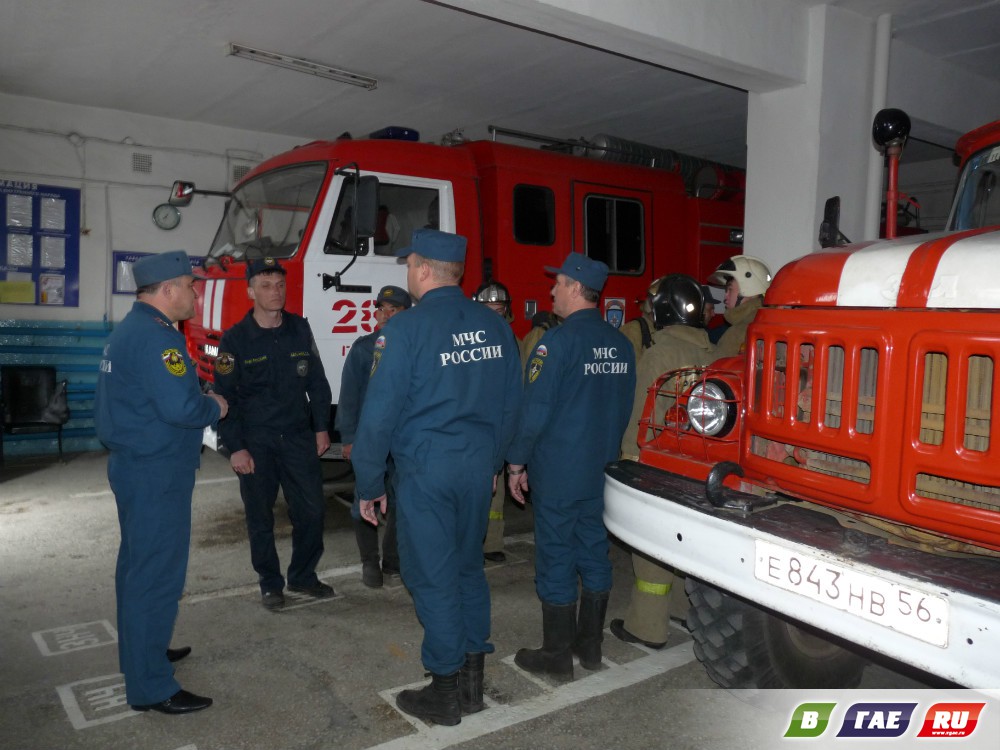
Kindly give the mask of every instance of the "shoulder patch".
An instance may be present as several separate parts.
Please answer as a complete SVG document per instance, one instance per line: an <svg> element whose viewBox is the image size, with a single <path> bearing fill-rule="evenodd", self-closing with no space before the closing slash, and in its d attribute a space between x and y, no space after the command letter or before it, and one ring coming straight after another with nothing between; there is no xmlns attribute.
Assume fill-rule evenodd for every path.
<svg viewBox="0 0 1000 750"><path fill-rule="evenodd" d="M225 352L220 352L215 361L215 371L222 375L227 375L233 372L235 364L235 358L231 353Z"/></svg>
<svg viewBox="0 0 1000 750"><path fill-rule="evenodd" d="M179 376L185 375L187 371L186 363L182 354L178 349L174 348L165 350L161 355L162 360L166 368L172 375Z"/></svg>
<svg viewBox="0 0 1000 750"><path fill-rule="evenodd" d="M536 356L530 361L528 375L529 382L532 383L538 378L543 367L544 361L541 357Z"/></svg>

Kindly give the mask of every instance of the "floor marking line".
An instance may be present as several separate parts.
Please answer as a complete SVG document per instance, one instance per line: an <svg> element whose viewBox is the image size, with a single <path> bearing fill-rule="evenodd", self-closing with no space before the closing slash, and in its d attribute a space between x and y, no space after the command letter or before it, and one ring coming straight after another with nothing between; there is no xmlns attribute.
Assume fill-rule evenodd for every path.
<svg viewBox="0 0 1000 750"><path fill-rule="evenodd" d="M429 726L400 712L417 729L416 733L395 739L373 747L367 750L442 750L569 707L586 700L604 695L639 683L694 661L693 640L623 664L616 664L606 669L590 673L571 682L556 686L549 685L546 691L521 703L491 706L489 710L463 717L460 725L453 727ZM402 688L423 686L426 682L382 691L378 694L395 708L395 696ZM513 655L500 660L506 664L513 664Z"/></svg>

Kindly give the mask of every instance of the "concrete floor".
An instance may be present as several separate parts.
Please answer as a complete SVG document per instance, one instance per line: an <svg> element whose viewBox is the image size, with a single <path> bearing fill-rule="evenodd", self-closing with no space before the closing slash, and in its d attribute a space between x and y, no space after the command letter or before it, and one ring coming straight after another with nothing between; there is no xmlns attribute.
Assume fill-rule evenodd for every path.
<svg viewBox="0 0 1000 750"><path fill-rule="evenodd" d="M190 645L195 651L175 668L183 687L215 699L213 708L180 718L129 710L117 666L113 574L119 536L114 500L106 481L106 455L97 452L70 456L65 463L24 460L4 467L0 476L0 625L0 747L177 750L409 748L662 748L668 725L671 748L771 748L784 728L769 729L756 739L748 726L769 727L747 697L716 688L694 658L690 639L678 622L668 647L657 653L605 637L605 669L590 673L577 666L575 682L558 686L524 673L511 663L516 648L540 644L540 609L534 593L531 512L507 506L507 563L487 565L493 600L493 638L497 651L487 658L486 687L489 709L452 728L426 726L396 710L393 697L401 688L425 682L419 656L422 633L407 592L397 577L376 591L363 586L348 512L336 494L350 495L342 463L328 464L328 521L320 577L337 589L336 598L319 602L291 595L280 613L263 610L249 558L238 486L226 460L206 451L195 492L191 559L173 646ZM612 545L615 579L608 619L623 614L632 580L628 552ZM879 667L866 674L866 687L920 688L920 683ZM288 519L278 512L279 555L287 562L290 546ZM786 719L775 713L774 727Z"/></svg>

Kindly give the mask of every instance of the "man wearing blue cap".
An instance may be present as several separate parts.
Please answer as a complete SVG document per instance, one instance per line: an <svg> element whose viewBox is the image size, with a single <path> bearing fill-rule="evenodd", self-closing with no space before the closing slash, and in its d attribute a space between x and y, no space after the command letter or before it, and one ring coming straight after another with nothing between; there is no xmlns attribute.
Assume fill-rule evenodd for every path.
<svg viewBox="0 0 1000 750"><path fill-rule="evenodd" d="M608 275L607 265L575 252L569 254L560 268L545 267L557 276L552 291L554 313L565 320L545 333L529 357L517 433L508 452L508 485L516 501L524 503L530 468L536 544L536 590L543 607L543 646L539 649L519 649L514 662L532 673L546 673L561 679L573 679L573 653L578 654L582 666L590 670L600 667L604 622L612 580L607 533L603 521L604 467L618 457L621 438L628 422L636 379L634 350L626 337L603 320L596 306ZM578 585L582 583L578 618L577 622Z"/></svg>
<svg viewBox="0 0 1000 750"><path fill-rule="evenodd" d="M190 543L192 495L204 428L227 415L227 400L213 393L202 394L194 368L186 353L184 337L173 324L192 317L197 296L190 260L185 252L177 251L142 258L132 266L138 297L130 312L109 337L100 366L95 399L95 419L98 437L109 448L108 475L118 508L121 536L115 579L120 670L124 673L127 700L134 710L179 714L208 708L213 700L181 690L170 663L188 655L190 648L168 649L186 576Z"/></svg>
<svg viewBox="0 0 1000 750"><path fill-rule="evenodd" d="M369 381L374 354L375 342L381 329L398 313L413 306L410 295L400 287L388 285L381 288L375 300L376 306L374 314L377 324L375 330L358 338L351 347L345 360L341 378L341 386L334 426L341 438L343 459L350 461L359 417ZM360 517L360 505L356 491L351 511L362 564L362 581L367 587L378 588L383 585L385 575L398 575L400 570L397 543L395 507L395 494L393 488L394 466L390 456L388 464L386 527L382 545L381 567L378 543L378 529Z"/></svg>
<svg viewBox="0 0 1000 750"><path fill-rule="evenodd" d="M514 430L521 389L521 371L517 343L509 324L491 310L465 297L458 285L464 270L466 238L432 229L415 230L410 246L396 253L406 259L409 292L420 304L392 321L376 340L371 376L352 453L362 518L376 525L375 504L386 510L385 473L387 456L391 451L396 467L396 508L401 571L424 629L421 658L433 681L422 690L403 690L396 699L401 711L444 726L458 724L462 714L483 710L483 655L493 651L490 636L490 593L483 568L482 547L495 478Z"/></svg>
<svg viewBox="0 0 1000 750"><path fill-rule="evenodd" d="M330 446L328 427L332 396L309 324L304 318L284 310L286 297L285 270L274 258L266 257L247 262L248 294L254 305L244 318L223 334L215 364L215 386L231 405L229 417L218 425L220 437L231 453L230 464L239 478L253 566L258 575L263 607L273 610L284 606L284 582L274 540L274 510L279 484L283 491L292 525L292 551L287 580L289 589L318 598L334 596L333 588L317 579L316 568L322 555L325 508L320 457Z"/></svg>

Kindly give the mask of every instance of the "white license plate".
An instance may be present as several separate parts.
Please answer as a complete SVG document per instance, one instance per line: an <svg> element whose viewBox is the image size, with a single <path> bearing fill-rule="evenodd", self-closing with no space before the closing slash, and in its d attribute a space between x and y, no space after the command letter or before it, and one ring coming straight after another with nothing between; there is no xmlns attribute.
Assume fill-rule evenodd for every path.
<svg viewBox="0 0 1000 750"><path fill-rule="evenodd" d="M946 599L911 586L892 582L848 567L761 540L755 542L755 576L758 580L822 603L937 646L948 646L949 604Z"/></svg>

